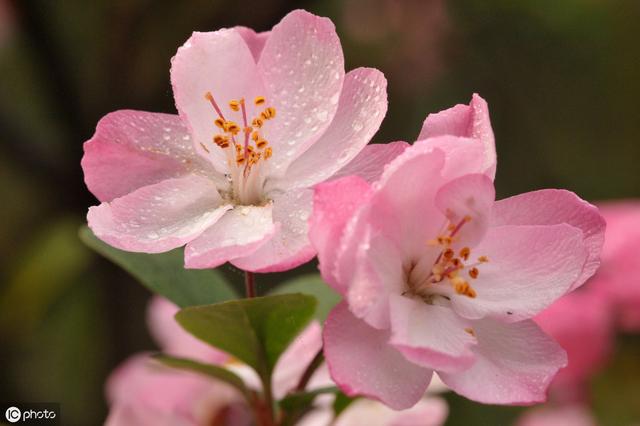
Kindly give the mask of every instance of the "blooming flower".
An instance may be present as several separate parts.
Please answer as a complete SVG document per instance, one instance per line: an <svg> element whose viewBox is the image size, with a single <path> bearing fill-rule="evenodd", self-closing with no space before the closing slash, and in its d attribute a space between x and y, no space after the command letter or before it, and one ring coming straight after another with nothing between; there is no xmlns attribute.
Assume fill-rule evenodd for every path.
<svg viewBox="0 0 640 426"><path fill-rule="evenodd" d="M106 424L115 426L176 425L251 425L253 420L250 409L237 391L225 383L206 377L164 367L150 360L147 354L137 354L118 367L109 379L107 386L107 394L111 408ZM304 426L326 426L333 424L340 426L358 426L364 418L372 426L423 424L411 420L427 418L435 426L443 424L448 411L445 401L433 396L426 397L410 411L394 412L375 401L356 401L341 413L334 424L332 400L321 394L319 405L296 424ZM242 377L247 385L254 390L261 390L260 381L250 368L199 341L180 328L173 318L178 308L164 299L157 297L150 304L148 320L152 334L166 353L224 366ZM284 353L275 368L273 380L275 398L279 399L295 387L304 370L321 346L321 332L319 324L313 322ZM332 385L325 368L321 367L314 375L309 384L311 389Z"/></svg>
<svg viewBox="0 0 640 426"><path fill-rule="evenodd" d="M595 208L568 191L541 190L494 202L495 149L486 103L476 94L469 105L460 105L427 118L418 141L391 162L373 185L355 176L317 185L309 235L316 246L323 278L344 296L345 301L332 310L324 329L325 355L334 381L348 394L362 394L378 399L396 410L413 406L421 397L435 371L451 390L482 403L527 404L542 401L551 378L566 362L565 352L530 319L559 297L582 284L597 268L605 224Z"/></svg>
<svg viewBox="0 0 640 426"><path fill-rule="evenodd" d="M111 245L125 250L154 253L166 251L186 244L185 265L191 268L212 268L229 261L241 269L262 272L286 270L310 260L315 253L307 238L307 221L312 205L311 186L342 172L371 175L404 147L404 143L366 147L387 111L386 80L378 70L361 67L345 74L341 45L330 20L299 10L290 13L269 32L257 33L243 26L206 33L195 32L172 59L171 80L179 116L137 111L117 111L102 118L93 137L85 143L82 164L87 186L102 203L89 209L88 222L95 235Z"/></svg>

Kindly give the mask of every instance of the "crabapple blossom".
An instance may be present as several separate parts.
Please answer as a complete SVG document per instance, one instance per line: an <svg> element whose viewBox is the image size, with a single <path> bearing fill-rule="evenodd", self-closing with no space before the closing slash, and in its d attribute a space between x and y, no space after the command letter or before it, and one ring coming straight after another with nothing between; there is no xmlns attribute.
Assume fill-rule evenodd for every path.
<svg viewBox="0 0 640 426"><path fill-rule="evenodd" d="M191 268L212 268L229 261L241 269L257 272L288 270L309 260L316 254L307 237L307 222L312 206L312 186L346 170L349 174L378 175L385 163L407 146L403 143L366 147L382 121L387 109L386 80L379 70L361 67L345 74L342 48L331 21L298 9L288 14L269 32L257 33L241 26L212 32L195 32L171 60L171 79L178 115L125 110L109 114L100 121L92 138L85 143L82 164L88 189L102 202L88 211L88 224L98 238L122 250L153 253L166 251L185 245L185 266Z"/></svg>
<svg viewBox="0 0 640 426"><path fill-rule="evenodd" d="M410 408L421 398L434 372L454 391L478 402L504 404L530 404L545 400L547 386L557 371L566 364L566 352L531 319L565 293L580 286L596 270L603 239L604 223L596 208L566 190L542 190L496 201L493 179L496 163L487 105L478 95L470 103L427 117L419 140L391 162L373 185L354 175L316 186L314 208L309 236L318 250L320 269L325 280L345 298L330 314L324 328L325 355L333 379L347 394L373 397L396 409Z"/></svg>

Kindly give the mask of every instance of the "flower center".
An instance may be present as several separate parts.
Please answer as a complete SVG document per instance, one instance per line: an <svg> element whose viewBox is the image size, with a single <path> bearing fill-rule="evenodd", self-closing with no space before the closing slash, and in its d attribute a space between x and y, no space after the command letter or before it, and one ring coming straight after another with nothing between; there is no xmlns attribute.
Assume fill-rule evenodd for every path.
<svg viewBox="0 0 640 426"><path fill-rule="evenodd" d="M210 91L206 92L204 96L214 109L217 115L214 122L220 132L213 135L212 140L214 144L225 152L230 173L229 174L232 189L230 198L238 204L247 205L261 204L264 200L262 200L262 189L264 181L264 174L262 165L271 157L273 152L267 140L263 138L260 132L266 121L273 119L277 115L274 107L266 107L249 122L244 98L229 101L229 106L232 111L241 113L242 127L234 121L226 118ZM259 96L254 99L254 106L263 107L266 103L265 97ZM203 143L199 143L205 152L210 153L210 149Z"/></svg>
<svg viewBox="0 0 640 426"><path fill-rule="evenodd" d="M471 216L466 216L457 223L448 223L444 232L440 234L434 239L428 241L427 246L439 248L439 253L430 269L425 273L419 263L413 263L405 270L407 289L402 295L408 294L422 298L427 303L433 303L434 298L438 296L450 300L449 296L453 293L471 298L475 298L478 294L469 282L478 278L480 272L478 266L489 261L488 256L480 256L475 261L469 262L472 250L465 246L456 251L454 247L458 234L465 224L472 220Z"/></svg>

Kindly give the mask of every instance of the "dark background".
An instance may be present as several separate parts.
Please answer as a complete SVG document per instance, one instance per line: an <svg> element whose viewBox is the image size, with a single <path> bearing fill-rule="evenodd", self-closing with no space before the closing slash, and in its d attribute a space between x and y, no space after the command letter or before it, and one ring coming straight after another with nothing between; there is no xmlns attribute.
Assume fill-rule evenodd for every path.
<svg viewBox="0 0 640 426"><path fill-rule="evenodd" d="M267 31L292 9L301 8L332 18L343 43L347 69L368 65L383 70L389 82L389 113L374 141L414 140L426 115L469 100L476 91L489 101L499 157L497 184L499 198L543 187L565 187L592 201L640 196L640 4L637 0L489 1L392 0L224 1L112 0L0 1L0 343L0 401L61 402L65 425L100 424L106 414L102 385L109 371L131 353L153 347L143 322L149 293L123 272L86 249L76 237L89 205L97 203L84 186L80 163L83 142L91 136L100 117L113 110L127 108L175 113L169 79L169 59L194 30L206 31L240 24ZM596 409L603 424L615 424L629 403L615 395L639 393L638 339L624 338L612 366L595 381ZM451 411L450 424L507 424L520 409L480 406L450 395ZM285 273L261 279L263 289L277 283ZM242 277L230 267L223 267L225 274L238 283Z"/></svg>

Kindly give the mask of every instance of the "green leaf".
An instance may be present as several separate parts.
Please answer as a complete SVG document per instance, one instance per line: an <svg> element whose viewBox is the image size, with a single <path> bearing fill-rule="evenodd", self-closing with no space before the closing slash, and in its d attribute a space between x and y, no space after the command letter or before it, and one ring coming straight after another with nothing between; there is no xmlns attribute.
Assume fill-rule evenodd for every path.
<svg viewBox="0 0 640 426"><path fill-rule="evenodd" d="M269 377L279 357L294 339L312 319L317 302L312 296L297 294L286 294L231 301L205 306L185 308L176 314L176 319L184 329L205 342L236 357L256 370L263 379Z"/></svg>
<svg viewBox="0 0 640 426"><path fill-rule="evenodd" d="M279 402L281 408L287 411L292 411L305 408L312 404L317 395L323 394L339 392L337 387L332 386L317 389L310 391L292 393L288 395Z"/></svg>
<svg viewBox="0 0 640 426"><path fill-rule="evenodd" d="M285 282L273 290L270 294L277 294L300 293L312 295L318 300L318 306L315 314L315 318L323 322L333 307L339 303L340 299L340 295L327 285L321 278L319 274L306 274Z"/></svg>
<svg viewBox="0 0 640 426"><path fill-rule="evenodd" d="M183 249L176 249L169 252L157 254L151 254L127 252L111 247L94 236L89 227L83 226L80 230L80 238L86 245L124 269L150 290L167 298L181 307L204 305L233 299L237 296L219 271L212 270L204 270L184 269Z"/></svg>
<svg viewBox="0 0 640 426"><path fill-rule="evenodd" d="M249 392L241 378L234 373L224 368L214 365L206 364L196 361L184 358L180 358L162 354L157 354L152 357L165 365L173 368L200 373L228 383L240 391L244 396L248 397Z"/></svg>

